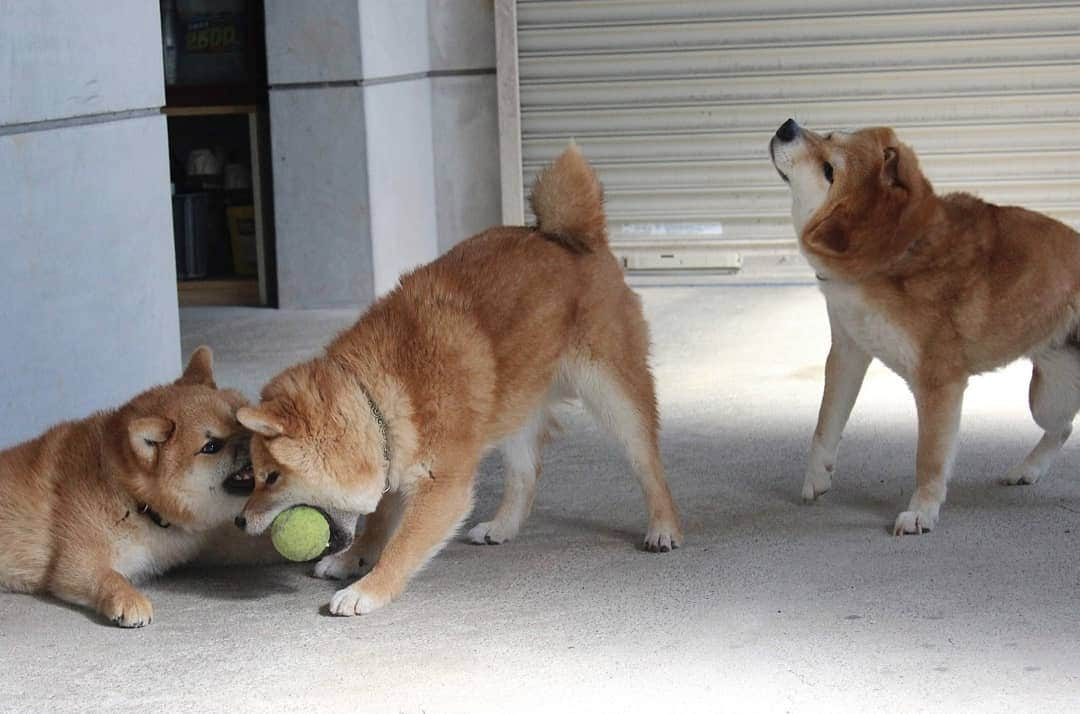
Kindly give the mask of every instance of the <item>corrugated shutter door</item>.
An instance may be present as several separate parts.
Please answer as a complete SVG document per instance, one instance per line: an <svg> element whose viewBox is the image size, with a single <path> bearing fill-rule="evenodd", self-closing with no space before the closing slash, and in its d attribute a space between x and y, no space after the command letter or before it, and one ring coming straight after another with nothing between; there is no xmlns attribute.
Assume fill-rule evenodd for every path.
<svg viewBox="0 0 1080 714"><path fill-rule="evenodd" d="M597 166L606 187L613 243L622 256L661 251L794 251L787 192L768 162L766 144L775 128L789 115L813 129L847 129L870 125L892 125L920 154L925 170L939 191L967 190L994 202L1023 204L1080 226L1080 3L934 0L893 3L847 0L807 3L785 0L518 0L517 17L523 185L573 137Z"/></svg>

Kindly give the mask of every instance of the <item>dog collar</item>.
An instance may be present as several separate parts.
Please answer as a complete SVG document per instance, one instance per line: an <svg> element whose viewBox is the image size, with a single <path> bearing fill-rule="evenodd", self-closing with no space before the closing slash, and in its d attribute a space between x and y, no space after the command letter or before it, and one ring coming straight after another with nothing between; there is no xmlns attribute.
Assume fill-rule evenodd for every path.
<svg viewBox="0 0 1080 714"><path fill-rule="evenodd" d="M367 390L362 389L367 400L373 418L378 426L382 443L382 452L384 464L386 470L387 486L386 490L389 491L389 476L391 461L391 447L390 436L386 420L382 412Z"/></svg>
<svg viewBox="0 0 1080 714"><path fill-rule="evenodd" d="M145 516L160 528L168 528L171 524L162 518L160 514L153 510L148 504L139 502L141 503L137 503L137 512Z"/></svg>

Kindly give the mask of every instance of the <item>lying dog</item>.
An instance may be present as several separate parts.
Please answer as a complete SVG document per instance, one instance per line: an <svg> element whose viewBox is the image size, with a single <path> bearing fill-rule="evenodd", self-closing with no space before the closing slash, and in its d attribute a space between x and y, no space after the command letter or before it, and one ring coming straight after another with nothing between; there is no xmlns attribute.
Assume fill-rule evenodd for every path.
<svg viewBox="0 0 1080 714"><path fill-rule="evenodd" d="M152 603L130 583L195 558L218 527L233 520L252 484L247 434L235 419L235 410L246 402L238 392L217 389L212 376L212 352L204 346L195 351L183 375L173 384L157 387L139 395L120 408L56 426L39 437L0 453L0 590L50 593L64 601L89 606L120 627L140 627L152 621Z"/></svg>
<svg viewBox="0 0 1080 714"><path fill-rule="evenodd" d="M648 359L648 334L639 299L626 285L619 264L607 246L601 186L582 155L572 146L537 179L531 199L538 226L495 228L463 242L435 262L413 271L316 359L290 368L265 386L260 406L239 409L238 420L254 432L252 452L257 484L237 524L251 533L261 533L281 511L298 503L368 515L361 535L348 550L327 556L316 567L316 576L342 578L371 569L361 580L333 595L329 611L339 615L367 614L400 595L410 577L438 551L471 509L474 472L485 450L497 443L506 463L506 490L495 517L470 531L473 542L500 543L514 536L530 510L551 406L571 392L622 442L645 494L649 518L645 549L665 552L680 546L682 535L658 451L658 416ZM332 517L333 541L339 548L349 543L357 518Z"/></svg>
<svg viewBox="0 0 1080 714"><path fill-rule="evenodd" d="M803 490L805 500L812 500L830 488L839 441L871 359L876 357L907 381L915 396L919 422L915 490L908 507L895 519L894 534L926 532L936 526L953 461L963 395L969 376L994 369L1027 355L1034 364L1029 397L1033 418L1046 433L1026 459L1005 477L1009 484L1033 483L1045 473L1070 433L1080 403L1080 235L1062 223L1024 208L996 206L966 194L936 195L919 168L917 156L886 127L821 136L787 120L769 143L773 163L791 189L793 218L802 251L816 271L826 300L833 341L826 365L825 388Z"/></svg>

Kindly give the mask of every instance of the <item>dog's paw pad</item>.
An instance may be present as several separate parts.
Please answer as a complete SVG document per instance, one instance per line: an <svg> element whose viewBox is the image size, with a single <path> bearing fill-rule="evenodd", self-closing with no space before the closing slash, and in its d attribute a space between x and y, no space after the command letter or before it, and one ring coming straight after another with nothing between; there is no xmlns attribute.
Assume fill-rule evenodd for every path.
<svg viewBox="0 0 1080 714"><path fill-rule="evenodd" d="M476 544L498 545L506 542L512 539L513 535L509 530L500 523L496 521L482 522L468 531L468 538L471 543Z"/></svg>
<svg viewBox="0 0 1080 714"><path fill-rule="evenodd" d="M338 591L332 596L329 606L329 610L332 615L348 617L358 615L366 615L380 608L385 602L372 596L357 585L353 585Z"/></svg>
<svg viewBox="0 0 1080 714"><path fill-rule="evenodd" d="M927 514L919 511L904 511L899 514L895 521L893 529L893 534L897 536L902 535L920 534L932 531L935 525L934 519Z"/></svg>

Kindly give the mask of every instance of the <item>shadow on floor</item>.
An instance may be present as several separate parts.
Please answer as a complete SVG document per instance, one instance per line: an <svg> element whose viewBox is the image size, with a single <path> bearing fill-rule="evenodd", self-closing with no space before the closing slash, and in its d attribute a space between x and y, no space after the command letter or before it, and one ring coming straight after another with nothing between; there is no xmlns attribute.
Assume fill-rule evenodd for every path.
<svg viewBox="0 0 1080 714"><path fill-rule="evenodd" d="M155 582L155 589L172 593L196 595L223 601L256 600L275 595L296 593L299 589L290 583L298 573L310 571L311 564L274 564L257 566L237 566L189 567L174 571Z"/></svg>

